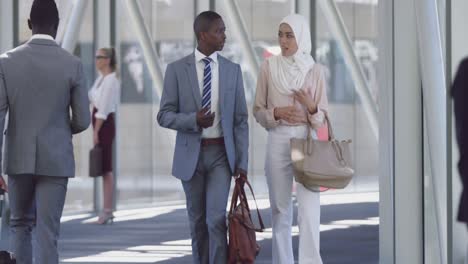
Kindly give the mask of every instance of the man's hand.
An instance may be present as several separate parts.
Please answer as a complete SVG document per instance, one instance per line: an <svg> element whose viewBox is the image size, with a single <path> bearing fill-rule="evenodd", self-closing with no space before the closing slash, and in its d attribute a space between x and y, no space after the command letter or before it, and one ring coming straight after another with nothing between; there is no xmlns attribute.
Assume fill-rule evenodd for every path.
<svg viewBox="0 0 468 264"><path fill-rule="evenodd" d="M243 179L241 180L246 181L247 179L247 172L245 170L238 168L237 168L234 173L233 177Z"/></svg>
<svg viewBox="0 0 468 264"><path fill-rule="evenodd" d="M208 114L208 112L211 110L208 108L204 108L197 112L196 117L196 121L198 126L202 128L207 128L212 126L215 117L215 113Z"/></svg>
<svg viewBox="0 0 468 264"><path fill-rule="evenodd" d="M8 188L6 183L3 177L4 176L0 176L0 189L2 189L6 192L8 192Z"/></svg>

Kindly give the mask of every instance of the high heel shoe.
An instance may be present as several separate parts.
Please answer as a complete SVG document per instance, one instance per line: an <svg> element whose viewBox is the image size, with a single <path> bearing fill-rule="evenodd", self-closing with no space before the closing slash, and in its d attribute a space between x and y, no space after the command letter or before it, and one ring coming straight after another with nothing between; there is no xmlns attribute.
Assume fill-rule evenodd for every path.
<svg viewBox="0 0 468 264"><path fill-rule="evenodd" d="M115 218L112 212L103 212L99 217L97 221L96 220L96 224L104 225L105 224L113 224L113 219Z"/></svg>

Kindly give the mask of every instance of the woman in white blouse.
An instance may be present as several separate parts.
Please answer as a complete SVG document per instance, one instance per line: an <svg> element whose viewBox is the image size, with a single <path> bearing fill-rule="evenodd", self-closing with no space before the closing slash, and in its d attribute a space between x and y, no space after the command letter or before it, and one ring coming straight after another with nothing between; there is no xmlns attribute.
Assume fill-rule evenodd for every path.
<svg viewBox="0 0 468 264"><path fill-rule="evenodd" d="M103 156L103 182L104 204L104 210L99 216L97 223L102 224L112 223L114 218L113 213L113 196L114 180L112 164L112 146L115 135L115 112L119 103L120 91L120 83L116 75L116 56L114 48L100 48L96 54L96 67L99 72L99 76L94 83L89 93L89 97L93 107L93 137L94 145L98 145L102 148Z"/></svg>
<svg viewBox="0 0 468 264"><path fill-rule="evenodd" d="M291 234L293 218L292 191L294 173L290 156L290 138L306 138L309 126L312 132L312 136L316 138L316 129L324 125L324 113L328 108L326 92L325 69L322 65L316 64L311 56L311 47L310 30L306 19L300 15L294 14L284 18L279 25L278 39L282 54L267 59L262 65L258 79L255 102L253 111L256 119L268 132L268 139L265 168L271 207L273 236L272 247L273 258L272 263L279 264L293 264L294 260ZM322 264L319 248L320 241L320 199L319 192L312 192L300 184L296 184L296 194L298 205L299 249L299 264Z"/></svg>

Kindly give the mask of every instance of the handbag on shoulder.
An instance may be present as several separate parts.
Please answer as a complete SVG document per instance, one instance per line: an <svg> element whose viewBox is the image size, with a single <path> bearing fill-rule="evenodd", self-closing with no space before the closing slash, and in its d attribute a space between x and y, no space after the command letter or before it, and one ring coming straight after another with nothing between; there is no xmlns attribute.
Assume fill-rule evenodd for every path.
<svg viewBox="0 0 468 264"><path fill-rule="evenodd" d="M349 183L354 175L354 171L352 165L350 150L350 146L351 140L337 140L334 135L331 123L327 113L325 113L325 118L328 125L328 132L329 136L328 141L322 141L311 138L310 127L306 139L293 138L290 140L291 148L291 157L294 169L296 182L303 184L308 189L316 192L319 186L328 188L341 189L345 188Z"/></svg>
<svg viewBox="0 0 468 264"><path fill-rule="evenodd" d="M260 250L260 246L257 244L255 232L263 232L264 226L252 188L248 181L238 178L236 181L233 193L228 217L229 227L229 243L228 247L229 253L228 264L253 264ZM249 187L257 207L258 220L260 224L260 228L256 228L253 223L243 185L245 183Z"/></svg>
<svg viewBox="0 0 468 264"><path fill-rule="evenodd" d="M89 176L92 177L98 177L103 175L102 160L102 154L103 156L102 150L99 146L95 146L90 150L89 157Z"/></svg>

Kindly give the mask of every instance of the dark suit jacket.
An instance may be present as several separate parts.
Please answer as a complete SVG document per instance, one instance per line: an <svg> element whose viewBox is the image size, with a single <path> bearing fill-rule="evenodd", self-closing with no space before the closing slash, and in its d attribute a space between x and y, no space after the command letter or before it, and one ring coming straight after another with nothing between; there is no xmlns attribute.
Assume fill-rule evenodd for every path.
<svg viewBox="0 0 468 264"><path fill-rule="evenodd" d="M459 205L458 216L458 220L462 222L468 223L468 58L465 58L461 63L458 69L452 88L452 94L454 103L454 107L456 130L456 136L459 148L460 155L460 159L458 163L458 167L463 186L462 194Z"/></svg>

